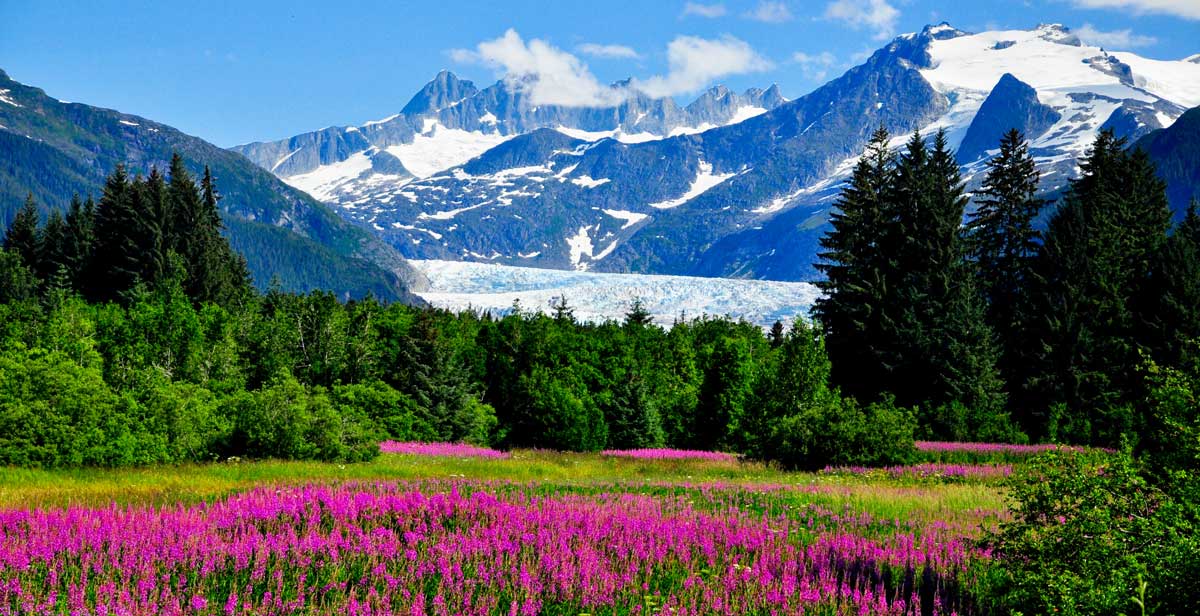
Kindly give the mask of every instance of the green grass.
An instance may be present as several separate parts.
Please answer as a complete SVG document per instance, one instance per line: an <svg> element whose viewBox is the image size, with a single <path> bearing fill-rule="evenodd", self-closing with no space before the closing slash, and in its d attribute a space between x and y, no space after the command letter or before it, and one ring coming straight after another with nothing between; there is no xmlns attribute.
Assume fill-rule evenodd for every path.
<svg viewBox="0 0 1200 616"><path fill-rule="evenodd" d="M702 489L706 486L736 484L773 491L783 487L782 494L768 499L775 506L823 506L835 510L849 509L885 519L982 520L1003 509L1004 499L1001 489L993 485L965 483L922 483L786 472L755 462L667 461L603 457L597 454L579 454L516 450L510 459L441 458L386 454L369 463L352 464L280 461L243 461L127 469L32 470L7 468L0 471L0 508L29 508L122 505L167 505L211 500L257 486L326 482L460 479L492 480L524 484L543 484L548 491L596 490L649 491L676 489Z"/></svg>

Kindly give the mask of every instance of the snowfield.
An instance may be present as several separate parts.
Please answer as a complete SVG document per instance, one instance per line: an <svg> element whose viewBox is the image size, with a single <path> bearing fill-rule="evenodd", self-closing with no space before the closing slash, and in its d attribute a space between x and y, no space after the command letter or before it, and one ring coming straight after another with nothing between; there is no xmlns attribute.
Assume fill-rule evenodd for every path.
<svg viewBox="0 0 1200 616"><path fill-rule="evenodd" d="M598 322L610 319L621 320L635 299L640 299L659 325L669 326L681 315L689 319L705 315L727 315L767 327L779 320L787 323L799 316L807 317L811 306L819 294L818 289L810 283L656 275L579 272L467 262L431 260L411 260L411 264L430 280L430 289L416 293L436 308L489 311L496 315L509 313L516 301L525 310L549 312L551 303L559 297L565 297L578 320Z"/></svg>

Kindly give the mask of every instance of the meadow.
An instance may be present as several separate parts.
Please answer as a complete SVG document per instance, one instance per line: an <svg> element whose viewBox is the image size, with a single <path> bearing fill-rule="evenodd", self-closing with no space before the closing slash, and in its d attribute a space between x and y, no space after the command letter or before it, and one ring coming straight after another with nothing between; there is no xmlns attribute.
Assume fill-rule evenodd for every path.
<svg viewBox="0 0 1200 616"><path fill-rule="evenodd" d="M786 472L731 456L661 450L583 454L518 449L506 455L480 448L384 443L382 456L371 462L352 464L273 461L243 461L113 470L4 470L0 479L0 613L182 614L343 613L362 614L975 614L971 588L988 567L988 552L975 540L1004 516L1003 490L987 474Z"/></svg>

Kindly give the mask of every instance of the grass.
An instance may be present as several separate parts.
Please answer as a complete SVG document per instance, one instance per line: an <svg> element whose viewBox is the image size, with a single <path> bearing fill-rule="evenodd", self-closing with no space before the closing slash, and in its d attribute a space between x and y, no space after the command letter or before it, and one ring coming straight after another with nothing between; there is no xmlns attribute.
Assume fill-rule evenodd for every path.
<svg viewBox="0 0 1200 616"><path fill-rule="evenodd" d="M79 506L175 505L213 500L258 486L359 481L391 481L453 479L487 480L540 485L553 492L580 490L655 491L662 488L701 489L706 486L733 484L786 493L783 498L795 506L818 505L835 510L849 509L888 519L942 520L987 517L1003 509L1003 493L997 486L980 483L942 483L784 472L756 462L689 460L644 460L597 455L518 450L509 459L456 458L385 454L369 463L347 464L283 461L241 461L128 469L31 470L7 468L0 471L0 509L22 509Z"/></svg>

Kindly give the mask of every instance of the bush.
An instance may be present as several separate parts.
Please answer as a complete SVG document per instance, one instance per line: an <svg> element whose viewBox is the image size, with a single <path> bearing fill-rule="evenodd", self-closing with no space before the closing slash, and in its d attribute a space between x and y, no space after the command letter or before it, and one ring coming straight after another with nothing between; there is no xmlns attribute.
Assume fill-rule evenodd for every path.
<svg viewBox="0 0 1200 616"><path fill-rule="evenodd" d="M357 461L369 459L378 454L379 431L366 413L352 407L336 409L323 387L309 390L288 373L275 378L259 391L239 394L231 400L234 414L234 428L231 439L231 451L253 457L337 461Z"/></svg>
<svg viewBox="0 0 1200 616"><path fill-rule="evenodd" d="M433 427L419 418L416 405L412 398L396 390L382 381L372 381L364 384L336 385L331 389L331 397L335 407L342 413L362 413L376 424L388 439L399 441L425 441L436 440L437 436Z"/></svg>
<svg viewBox="0 0 1200 616"><path fill-rule="evenodd" d="M522 445L570 451L598 451L604 448L607 440L607 428L602 412L589 395L582 382L567 368L555 372L547 368L535 367L529 375L521 377L521 389L525 399L512 436L514 441Z"/></svg>
<svg viewBox="0 0 1200 616"><path fill-rule="evenodd" d="M773 431L764 456L789 468L814 470L830 465L882 466L904 464L912 461L915 457L914 434L916 423L913 413L906 409L896 407L891 399L863 406L852 399L834 399L827 403L784 418Z"/></svg>
<svg viewBox="0 0 1200 616"><path fill-rule="evenodd" d="M61 352L17 349L0 354L0 464L51 468L88 465L111 466L168 461L164 439L151 433L147 426L136 418L137 405L116 395L104 381L98 368L81 366Z"/></svg>
<svg viewBox="0 0 1200 616"><path fill-rule="evenodd" d="M216 459L226 447L232 430L230 418L222 411L223 401L210 391L195 384L169 381L161 378L136 393L136 401L144 418L143 423L153 431L163 436L166 444L168 458L175 462L195 462Z"/></svg>
<svg viewBox="0 0 1200 616"><path fill-rule="evenodd" d="M1132 599L1139 594L1139 580L1147 581L1146 614L1200 614L1200 589L1194 583L1200 573L1200 531L1196 508L1149 484L1127 451L1100 464L1075 453L1053 453L1040 456L1011 480L1012 521L1003 523L990 540L1000 569L986 590L999 613L1021 612L1031 614L1112 614L1140 612Z"/></svg>

